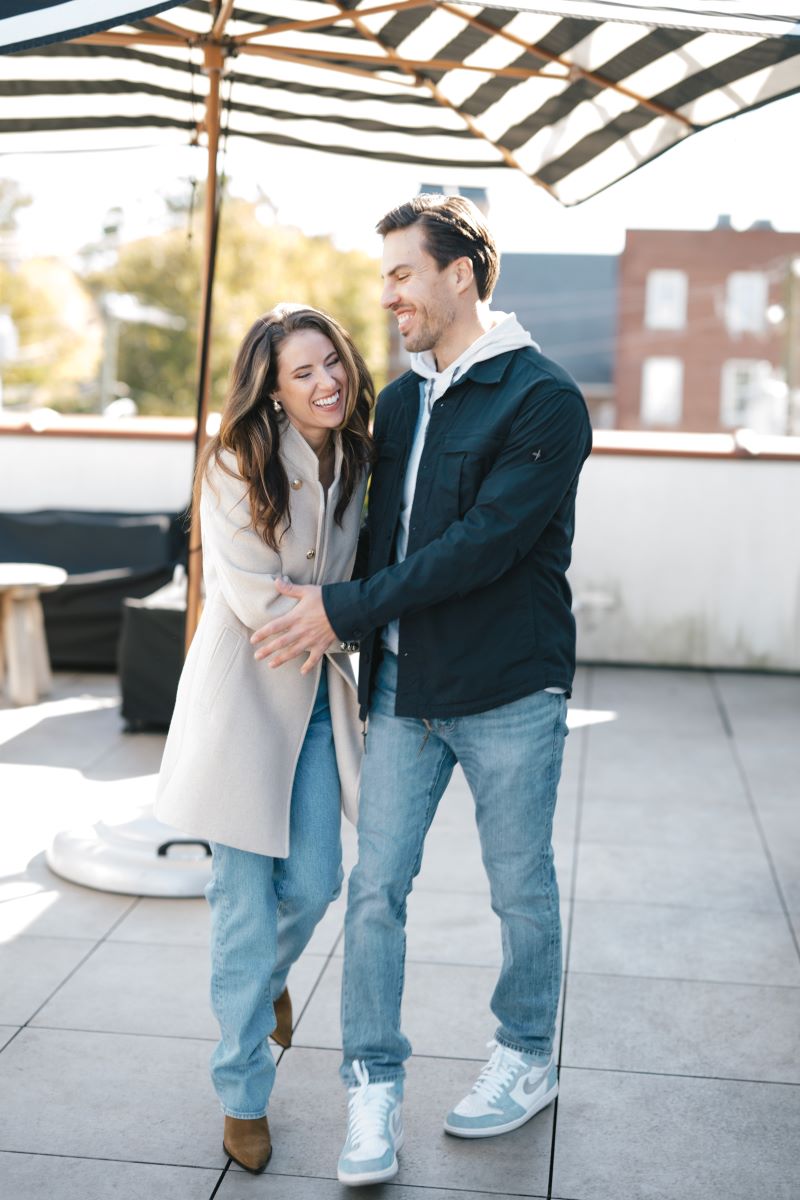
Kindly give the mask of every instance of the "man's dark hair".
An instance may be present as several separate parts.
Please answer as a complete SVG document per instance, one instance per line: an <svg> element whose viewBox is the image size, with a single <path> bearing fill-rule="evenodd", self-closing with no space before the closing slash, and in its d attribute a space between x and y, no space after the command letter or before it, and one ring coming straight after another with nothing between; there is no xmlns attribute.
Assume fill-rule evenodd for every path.
<svg viewBox="0 0 800 1200"><path fill-rule="evenodd" d="M479 297L483 302L491 297L499 274L499 257L495 243L480 211L471 201L461 196L449 196L431 193L422 193L387 213L376 226L377 232L384 238L392 231L420 224L424 232L425 249L435 260L440 270L459 258L467 256L472 262Z"/></svg>

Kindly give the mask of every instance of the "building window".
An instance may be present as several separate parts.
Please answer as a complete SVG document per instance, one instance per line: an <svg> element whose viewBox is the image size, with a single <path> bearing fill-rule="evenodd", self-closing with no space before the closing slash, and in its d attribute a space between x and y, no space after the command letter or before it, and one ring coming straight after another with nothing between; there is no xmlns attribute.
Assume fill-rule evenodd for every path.
<svg viewBox="0 0 800 1200"><path fill-rule="evenodd" d="M643 362L641 398L641 419L643 424L649 426L676 426L680 424L682 415L683 363L681 359L672 357L650 357Z"/></svg>
<svg viewBox="0 0 800 1200"><path fill-rule="evenodd" d="M688 290L688 280L685 272L677 270L659 270L649 271L646 282L645 313L645 326L650 329L679 330L686 328L686 317Z"/></svg>
<svg viewBox="0 0 800 1200"><path fill-rule="evenodd" d="M777 432L781 432L781 413L773 414L771 410L775 407L775 401L781 399L772 385L773 375L773 365L767 360L733 359L725 362L722 369L721 386L720 424L729 428L751 427L761 429L766 424L771 427L777 417Z"/></svg>
<svg viewBox="0 0 800 1200"><path fill-rule="evenodd" d="M768 281L765 274L755 271L737 271L728 276L726 290L725 318L728 332L733 335L744 333L762 333L766 326L766 313L768 301Z"/></svg>

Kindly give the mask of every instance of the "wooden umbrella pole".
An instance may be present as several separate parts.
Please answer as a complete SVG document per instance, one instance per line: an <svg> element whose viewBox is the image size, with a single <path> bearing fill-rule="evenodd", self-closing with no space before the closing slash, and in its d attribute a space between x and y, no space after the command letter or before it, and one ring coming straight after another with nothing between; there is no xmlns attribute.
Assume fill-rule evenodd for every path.
<svg viewBox="0 0 800 1200"><path fill-rule="evenodd" d="M208 160L205 201L203 277L201 307L198 331L197 377L198 382L197 423L195 438L195 469L207 437L206 429L210 390L210 360L213 278L215 261L217 209L217 159L220 125L220 83L223 60L222 50L218 44L209 43L204 46L205 57L204 70L209 74L209 93L206 101L205 126L208 142ZM188 557L187 606L185 633L185 649L187 653L199 621L202 574L200 519L197 507L192 505Z"/></svg>

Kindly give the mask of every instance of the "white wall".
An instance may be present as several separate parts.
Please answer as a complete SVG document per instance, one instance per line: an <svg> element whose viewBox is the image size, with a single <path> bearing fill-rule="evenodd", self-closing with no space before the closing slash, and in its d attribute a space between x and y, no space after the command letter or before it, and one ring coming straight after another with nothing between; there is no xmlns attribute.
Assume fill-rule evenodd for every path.
<svg viewBox="0 0 800 1200"><path fill-rule="evenodd" d="M138 512L153 511L176 512L186 507L190 497L194 451L193 441L185 439L164 440L151 438L26 435L0 434L0 511L30 511L49 508Z"/></svg>
<svg viewBox="0 0 800 1200"><path fill-rule="evenodd" d="M695 437L690 445L724 453L722 457L691 455L658 456L630 453L636 435L598 434L599 451L586 463L579 491L575 547L570 577L578 609L579 657L595 661L800 670L800 457L770 460L726 454L733 441L725 437ZM91 437L17 433L0 425L0 511L24 511L50 507L126 511L178 511L188 503L194 446L182 422L172 422L173 440L131 437L135 422L124 436Z"/></svg>
<svg viewBox="0 0 800 1200"><path fill-rule="evenodd" d="M585 660L640 663L800 670L800 462L729 458L641 457L598 453L587 462L580 484L571 582L578 608L579 656Z"/></svg>

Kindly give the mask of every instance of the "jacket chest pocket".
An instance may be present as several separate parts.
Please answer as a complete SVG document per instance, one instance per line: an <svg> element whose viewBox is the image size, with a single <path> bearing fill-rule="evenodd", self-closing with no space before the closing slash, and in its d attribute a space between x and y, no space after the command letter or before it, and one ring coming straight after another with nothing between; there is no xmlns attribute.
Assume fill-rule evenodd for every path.
<svg viewBox="0 0 800 1200"><path fill-rule="evenodd" d="M474 505L483 480L491 468L500 446L499 440L476 434L451 434L444 441L436 473L437 481L436 504L440 502L450 518L461 518Z"/></svg>

